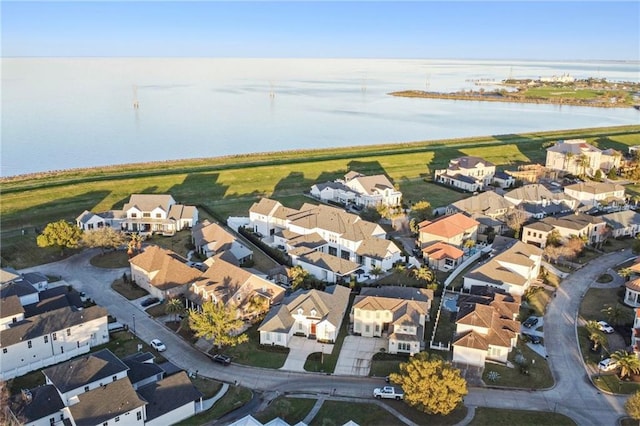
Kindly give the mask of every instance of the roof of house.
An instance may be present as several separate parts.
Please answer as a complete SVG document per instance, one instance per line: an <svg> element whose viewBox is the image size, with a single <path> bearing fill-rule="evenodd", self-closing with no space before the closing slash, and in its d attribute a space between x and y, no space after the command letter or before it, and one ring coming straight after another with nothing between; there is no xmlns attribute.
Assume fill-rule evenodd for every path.
<svg viewBox="0 0 640 426"><path fill-rule="evenodd" d="M420 315L429 317L430 303L421 301L371 296L365 296L359 295L354 301L353 308L368 311L389 311L393 314L391 323L399 325L408 325L419 326Z"/></svg>
<svg viewBox="0 0 640 426"><path fill-rule="evenodd" d="M636 292L640 292L640 278L636 278L636 279L628 281L625 283L625 287Z"/></svg>
<svg viewBox="0 0 640 426"><path fill-rule="evenodd" d="M280 234L283 238L287 240L288 244L294 247L303 247L309 249L315 249L323 246L327 244L327 241L322 238L317 232L313 232L308 234L299 234L289 230L285 229Z"/></svg>
<svg viewBox="0 0 640 426"><path fill-rule="evenodd" d="M94 306L81 310L70 307L66 307L27 318L17 323L11 325L8 329L0 330L0 347L7 347L22 341L39 337L100 318L104 318L105 323L107 320L108 313L106 309L99 306Z"/></svg>
<svg viewBox="0 0 640 426"><path fill-rule="evenodd" d="M14 416L20 419L26 424L57 414L64 408L64 404L59 394L53 385L42 385L24 392L13 395L10 399L9 407Z"/></svg>
<svg viewBox="0 0 640 426"><path fill-rule="evenodd" d="M586 140L580 139L574 139L570 140L560 140L554 145L546 149L548 152L567 153L571 153L577 155L588 152L602 152L598 148L586 143Z"/></svg>
<svg viewBox="0 0 640 426"><path fill-rule="evenodd" d="M150 280L150 284L162 290L164 290L189 284L195 281L200 277L201 273L198 269L190 267L186 264L187 260L170 250L167 250L154 245L150 245L145 248L143 252L130 259L130 263L140 268L148 273L156 272Z"/></svg>
<svg viewBox="0 0 640 426"><path fill-rule="evenodd" d="M302 253L293 250L290 251L290 255L298 257L299 261L316 266L317 267L334 273L341 276L347 275L353 273L360 268L360 264L340 257L334 256L324 252L314 251Z"/></svg>
<svg viewBox="0 0 640 426"><path fill-rule="evenodd" d="M533 266L536 261L531 257L541 257L542 249L529 244L518 241L503 252L495 256L485 263L475 268L465 275L466 277L484 282L501 285L505 283L512 285L525 285L528 281L528 277L521 275L512 265L517 265L529 268Z"/></svg>
<svg viewBox="0 0 640 426"><path fill-rule="evenodd" d="M564 201L573 201L574 199L563 192L553 192L545 186L541 184L528 184L505 193L504 198L511 199L523 202L540 203L544 201L553 201L557 202Z"/></svg>
<svg viewBox="0 0 640 426"><path fill-rule="evenodd" d="M197 210L198 209L194 206L178 204L172 204L168 213L168 218L176 220L185 219L189 219L193 218Z"/></svg>
<svg viewBox="0 0 640 426"><path fill-rule="evenodd" d="M38 293L37 289L29 283L21 279L13 281L3 285L0 289L0 298L10 297L8 296L15 295L21 297Z"/></svg>
<svg viewBox="0 0 640 426"><path fill-rule="evenodd" d="M250 208L250 213L260 214L266 216L271 214L273 210L277 207L281 207L283 205L279 202L268 198L261 198L259 201L254 203Z"/></svg>
<svg viewBox="0 0 640 426"><path fill-rule="evenodd" d="M360 241L374 234L380 228L377 224L363 220L357 215L348 213L341 209L324 205L316 205L305 203L300 209L287 217L291 225L298 226L304 229L310 230L319 229L338 234L344 239L352 241Z"/></svg>
<svg viewBox="0 0 640 426"><path fill-rule="evenodd" d="M356 182L360 185L367 195L373 195L379 192L383 191L387 189L395 190L395 189L391 181L383 173L378 175L368 176L361 175L353 178L348 181L348 183L352 182Z"/></svg>
<svg viewBox="0 0 640 426"><path fill-rule="evenodd" d="M467 232L471 229L478 226L479 223L475 220L461 213L457 213L441 217L432 221L424 221L419 224L419 232L434 235L445 238L451 238L457 235Z"/></svg>
<svg viewBox="0 0 640 426"><path fill-rule="evenodd" d="M544 232L551 232L554 228L555 227L547 223L540 221L536 221L529 224L524 225L523 228Z"/></svg>
<svg viewBox="0 0 640 426"><path fill-rule="evenodd" d="M0 268L0 284L5 284L15 280L19 278L21 276L18 272L11 268Z"/></svg>
<svg viewBox="0 0 640 426"><path fill-rule="evenodd" d="M355 252L361 256L380 260L388 258L401 251L393 241L388 240L381 238L370 237L363 240Z"/></svg>
<svg viewBox="0 0 640 426"><path fill-rule="evenodd" d="M621 211L607 214L601 216L604 220L611 228L616 229L623 229L630 226L635 225L640 225L640 214L632 210L625 210Z"/></svg>
<svg viewBox="0 0 640 426"><path fill-rule="evenodd" d="M495 165L479 157L471 156L463 156L450 160L448 168L453 170L458 169L469 169L474 168L479 166L484 167L490 167Z"/></svg>
<svg viewBox="0 0 640 426"><path fill-rule="evenodd" d="M431 259L438 260L447 258L452 259L458 259L465 255L463 251L455 247L443 242L436 242L422 249L423 255Z"/></svg>
<svg viewBox="0 0 640 426"><path fill-rule="evenodd" d="M506 318L502 316L494 306L477 303L468 311L460 311L456 323L487 330L486 335L475 329L468 332L464 332L454 340L454 346L464 346L479 349L488 349L489 345L494 346L511 347L511 339L515 337L519 332L520 324L511 318Z"/></svg>
<svg viewBox="0 0 640 426"><path fill-rule="evenodd" d="M573 214L559 217L546 217L540 221L556 228L562 228L580 231L590 225L595 225L605 223L604 218L580 213Z"/></svg>
<svg viewBox="0 0 640 426"><path fill-rule="evenodd" d="M173 197L169 194L132 194L128 202L123 206L123 210L126 211L134 207L143 212L149 212L159 207L168 213L171 205L175 203Z"/></svg>
<svg viewBox="0 0 640 426"><path fill-rule="evenodd" d="M80 293L72 289L71 290L66 286L60 286L56 287L52 287L39 293L39 301L35 303L29 304L24 306L25 316L30 317L42 314L46 312L68 307L82 308L83 304Z"/></svg>
<svg viewBox="0 0 640 426"><path fill-rule="evenodd" d="M335 190L339 190L356 194L356 192L351 189L344 184L340 182L332 181L333 182L328 182L318 183L313 185L312 188L314 187L320 192L328 188Z"/></svg>
<svg viewBox="0 0 640 426"><path fill-rule="evenodd" d="M212 245L212 250L217 251L230 249L231 244L237 239L234 236L217 223L212 223L205 219L205 220L194 225L191 231L195 246L198 247L205 245Z"/></svg>
<svg viewBox="0 0 640 426"><path fill-rule="evenodd" d="M462 200L456 201L450 205L461 211L471 214L479 213L487 215L491 215L498 210L510 209L514 207L514 205L503 197L492 191L486 191Z"/></svg>
<svg viewBox="0 0 640 426"><path fill-rule="evenodd" d="M87 210L84 210L76 219L76 221L82 223L86 223L92 218L97 215L94 214L94 213Z"/></svg>
<svg viewBox="0 0 640 426"><path fill-rule="evenodd" d="M421 288L406 287L398 286L382 286L378 287L362 287L360 293L361 296L372 296L397 299L412 300L431 303L434 297L434 292L432 290Z"/></svg>
<svg viewBox="0 0 640 426"><path fill-rule="evenodd" d="M108 349L104 349L99 351L83 355L42 370L43 373L61 393L65 393L103 379L109 379L111 382L111 377L128 369L127 365L118 358Z"/></svg>
<svg viewBox="0 0 640 426"><path fill-rule="evenodd" d="M565 186L565 190L570 190L587 193L595 195L605 193L621 191L624 191L624 186L614 183L597 182L593 181L588 182L581 182Z"/></svg>
<svg viewBox="0 0 640 426"><path fill-rule="evenodd" d="M25 313L23 306L21 305L19 297L16 295L12 295L7 297L2 297L0 300L0 318L6 318L15 316L21 314Z"/></svg>
<svg viewBox="0 0 640 426"><path fill-rule="evenodd" d="M149 352L139 352L120 359L128 367L127 374L132 384L138 383L148 378L163 375L164 371L163 369L153 362L148 362L153 360L154 356Z"/></svg>
<svg viewBox="0 0 640 426"><path fill-rule="evenodd" d="M79 402L70 406L69 409L76 426L93 426L101 424L108 420L132 411L147 404L135 391L128 378L124 378L105 384L102 386L80 394L77 397Z"/></svg>
<svg viewBox="0 0 640 426"><path fill-rule="evenodd" d="M346 287L337 285L328 287L323 291L313 289L301 292L285 305L276 306L271 309L259 327L259 331L276 332L287 332L294 323L292 313L302 309L304 315L310 316L313 309L316 313L316 317L320 318L327 321L337 327L339 327L349 302L350 289Z"/></svg>
<svg viewBox="0 0 640 426"><path fill-rule="evenodd" d="M172 375L161 380L144 386L138 389L139 395L147 401L146 412L147 416L145 421L150 421L187 404L192 403L199 400L203 395L192 383L186 373L183 371L179 373Z"/></svg>
<svg viewBox="0 0 640 426"><path fill-rule="evenodd" d="M458 174L460 173L456 173L454 174L446 174L447 178L452 179L450 180L458 181L469 184L475 184L479 182L476 179L466 175Z"/></svg>

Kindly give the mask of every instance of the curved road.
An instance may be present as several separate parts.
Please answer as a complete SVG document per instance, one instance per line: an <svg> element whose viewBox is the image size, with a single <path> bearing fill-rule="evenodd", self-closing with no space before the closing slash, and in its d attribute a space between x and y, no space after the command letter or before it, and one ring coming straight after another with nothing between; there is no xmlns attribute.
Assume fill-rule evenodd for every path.
<svg viewBox="0 0 640 426"><path fill-rule="evenodd" d="M554 388L541 391L511 390L480 388L470 388L465 400L465 405L513 409L523 409L541 411L556 411L570 417L579 425L616 425L620 417L625 415L624 404L628 396L603 395L591 383L578 346L576 326L579 307L584 295L597 276L632 256L629 249L605 255L567 277L547 308L544 320L545 345L549 356L549 362L556 381ZM121 322L133 327L133 317L135 313L135 332L145 342L158 337L167 344L167 351L162 355L184 370L198 370L199 374L231 383L237 380L240 385L257 390L285 392L305 392L329 394L336 388L338 395L370 399L373 387L381 385L380 379L358 377L289 372L236 365L226 367L213 363L203 354L145 313L142 309L110 289L110 284L129 269L105 270L91 266L88 260L99 252L95 250L88 250L62 261L26 269L20 272L39 271L48 275L58 275L104 307Z"/></svg>

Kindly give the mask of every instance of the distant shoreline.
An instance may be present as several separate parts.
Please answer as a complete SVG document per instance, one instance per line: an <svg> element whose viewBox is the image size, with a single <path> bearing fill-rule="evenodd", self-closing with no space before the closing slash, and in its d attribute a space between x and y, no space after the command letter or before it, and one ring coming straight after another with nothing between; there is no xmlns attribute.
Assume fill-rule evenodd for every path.
<svg viewBox="0 0 640 426"><path fill-rule="evenodd" d="M483 92L447 93L431 92L416 90L405 90L407 91L390 92L390 96L437 99L488 102L519 103L545 104L574 106L598 108L634 108L634 105L624 104L617 104L599 101L562 98L534 98L521 96L500 94L495 92Z"/></svg>

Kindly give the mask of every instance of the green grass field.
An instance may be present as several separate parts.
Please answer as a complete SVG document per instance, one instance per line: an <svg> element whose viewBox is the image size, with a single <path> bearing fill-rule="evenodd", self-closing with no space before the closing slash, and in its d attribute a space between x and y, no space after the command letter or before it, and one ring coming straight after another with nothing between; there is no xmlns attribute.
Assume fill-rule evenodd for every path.
<svg viewBox="0 0 640 426"><path fill-rule="evenodd" d="M253 202L264 196L273 197L294 208L309 200L302 195L313 183L336 179L349 170L356 170L366 174L386 173L405 194L405 201L427 200L436 207L468 196L430 182L434 170L446 167L450 159L463 155L480 156L502 168L515 168L519 165L534 162L544 162L545 154L542 144L560 139L583 137L602 148L607 147L624 150L630 145L637 144L640 137L640 126L620 127L485 137L322 150L302 151L207 159L177 161L139 165L125 165L1 179L2 201L0 208L0 222L3 264L20 268L32 266L36 260L20 253L35 249L35 234L49 222L61 219L74 221L83 210L100 211L122 207L132 193L171 193L178 202L205 206L221 219L231 215L245 215Z"/></svg>

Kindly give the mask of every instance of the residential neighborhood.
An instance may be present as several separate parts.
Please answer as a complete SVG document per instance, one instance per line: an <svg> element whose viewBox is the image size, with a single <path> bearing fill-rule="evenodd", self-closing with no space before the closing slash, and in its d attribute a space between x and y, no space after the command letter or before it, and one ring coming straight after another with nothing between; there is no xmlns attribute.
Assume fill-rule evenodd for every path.
<svg viewBox="0 0 640 426"><path fill-rule="evenodd" d="M434 174L434 183L468 194L458 201L438 207L430 217L416 222L415 230L404 231L391 220L369 221L360 216L364 208L394 206L396 214L410 216L411 209L403 206L402 194L385 175L367 176L350 171L341 180L315 184L293 208L274 198L258 197L243 216L230 217L225 224L189 205L177 204L171 194L132 194L120 210L95 213L85 210L74 225L85 234L109 228L122 234L124 242L110 250L125 254L127 266L114 270L114 279L142 292L142 296L103 307L86 296L87 287L56 280L36 268L25 272L2 268L0 335L2 381L29 374L43 374L44 384L11 395L8 407L15 424L149 424L171 424L201 413L250 376L251 360L243 373L235 369L246 362L232 347L219 344L214 334L193 335L188 342L178 332L196 327L190 317L207 314L214 305L235 325L229 337L252 336L255 354L284 354L281 365L272 371L299 374L328 370L362 379L392 381L400 366L429 352L443 358L452 367L464 372L465 381L475 384L501 380L495 369L513 369L517 363L525 376L550 362L547 347L546 309L556 309L561 280L580 275L581 268L598 268L597 262L581 263L578 257L586 250L607 257L606 243L633 240L640 232L640 220L621 183L589 180L590 166L572 167L568 148L559 143L548 148L555 173L584 174L581 180L562 178L525 183L479 157L459 157ZM633 257L626 280L622 268L599 270L598 275L615 274L610 279L623 289L622 303L635 311L640 305L640 265ZM146 337L150 326L156 335L145 341L150 347L120 357L104 347L119 333L132 333L132 338ZM206 398L193 381L200 373L224 382L224 390ZM618 158L569 140L566 145L596 155L601 169ZM619 340L631 342L624 348L637 355L637 326ZM162 358L170 352L177 361L193 350L194 360L181 368ZM228 424L263 424L251 414L244 414ZM378 362L390 358L380 377ZM611 333L618 337L623 330L617 322ZM105 287L96 294L105 299L104 292L119 293ZM176 357L176 338L185 346ZM599 381L601 371L594 367L592 380ZM626 254L624 250L610 253L618 259ZM258 266L267 257L270 267ZM330 388L330 398L341 390ZM562 163L553 155L561 152Z"/></svg>

